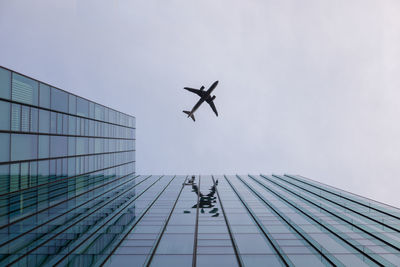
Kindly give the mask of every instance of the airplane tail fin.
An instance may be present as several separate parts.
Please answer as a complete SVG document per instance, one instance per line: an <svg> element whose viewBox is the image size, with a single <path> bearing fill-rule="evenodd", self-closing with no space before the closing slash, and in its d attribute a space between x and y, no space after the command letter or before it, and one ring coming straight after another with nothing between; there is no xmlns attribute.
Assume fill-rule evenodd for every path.
<svg viewBox="0 0 400 267"><path fill-rule="evenodd" d="M195 120L195 118L193 114L191 116L190 113L190 111L183 111L185 114L190 115L191 119L192 118L194 122ZM189 117L189 116L188 115L188 117Z"/></svg>

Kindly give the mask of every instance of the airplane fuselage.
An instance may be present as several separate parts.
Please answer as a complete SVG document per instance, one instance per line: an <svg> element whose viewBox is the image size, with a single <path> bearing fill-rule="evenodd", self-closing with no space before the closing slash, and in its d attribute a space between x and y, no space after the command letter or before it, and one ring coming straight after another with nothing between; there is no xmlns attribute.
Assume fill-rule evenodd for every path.
<svg viewBox="0 0 400 267"><path fill-rule="evenodd" d="M215 88L218 84L218 81L215 81L206 92L206 94L202 97L200 99L194 106L188 115L188 117L192 116L195 112L201 105L203 102L208 100L211 99L211 94Z"/></svg>

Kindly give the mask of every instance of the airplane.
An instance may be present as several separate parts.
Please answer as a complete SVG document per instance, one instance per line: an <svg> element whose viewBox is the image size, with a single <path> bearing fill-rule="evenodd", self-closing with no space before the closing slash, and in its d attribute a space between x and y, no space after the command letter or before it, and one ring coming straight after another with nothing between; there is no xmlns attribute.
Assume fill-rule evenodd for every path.
<svg viewBox="0 0 400 267"><path fill-rule="evenodd" d="M194 113L200 106L205 100L210 106L216 115L218 117L218 113L213 101L216 97L215 95L211 96L212 91L213 91L218 84L219 81L215 81L210 87L209 89L205 91L203 86L202 85L200 89L195 89L187 87L183 87L185 89L200 96L200 100L194 106L191 111L182 111L186 114L191 118L195 121Z"/></svg>

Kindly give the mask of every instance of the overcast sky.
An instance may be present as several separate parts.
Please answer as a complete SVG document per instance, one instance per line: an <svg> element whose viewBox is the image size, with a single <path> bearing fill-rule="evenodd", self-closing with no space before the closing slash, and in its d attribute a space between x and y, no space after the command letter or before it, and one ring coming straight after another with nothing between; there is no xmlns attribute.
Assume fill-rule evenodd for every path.
<svg viewBox="0 0 400 267"><path fill-rule="evenodd" d="M0 0L0 65L10 68L121 111L134 115L137 119L137 173L178 174L196 173L208 174L287 173L298 174L399 207L400 169L400 1L396 0L201 0L159 1L105 0L12 0ZM220 114L217 118L206 104L197 111L195 124L181 112L194 106L198 96L181 89L185 86L197 87L210 85L216 80L221 81L215 91L215 104Z"/></svg>

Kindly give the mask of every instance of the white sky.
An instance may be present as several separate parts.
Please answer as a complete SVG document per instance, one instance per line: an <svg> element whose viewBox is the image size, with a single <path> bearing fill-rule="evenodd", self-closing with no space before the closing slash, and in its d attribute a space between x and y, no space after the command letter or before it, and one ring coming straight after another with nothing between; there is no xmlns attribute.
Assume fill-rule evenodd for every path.
<svg viewBox="0 0 400 267"><path fill-rule="evenodd" d="M400 169L400 1L396 0L240 0L182 0L178 1L86 0L25 0L0 0L0 65L10 68L137 117L137 173L201 173L208 174L287 173L298 174L399 207ZM208 106L202 106L196 114L196 124L185 117L181 110L192 108L198 97L183 90L184 86L199 87L204 84L207 88L217 78L221 82L215 91L215 103L220 114L217 119Z"/></svg>

